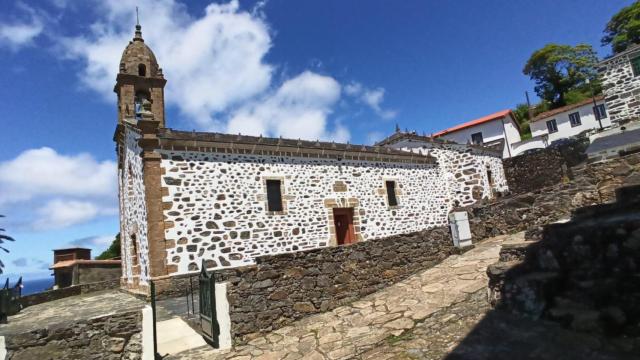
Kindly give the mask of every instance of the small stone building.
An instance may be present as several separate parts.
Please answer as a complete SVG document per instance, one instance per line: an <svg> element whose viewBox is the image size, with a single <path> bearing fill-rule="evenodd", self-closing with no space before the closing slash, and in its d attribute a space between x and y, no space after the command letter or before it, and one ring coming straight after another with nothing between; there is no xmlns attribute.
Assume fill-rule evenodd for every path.
<svg viewBox="0 0 640 360"><path fill-rule="evenodd" d="M82 284L98 282L119 278L122 274L121 265L121 261L116 259L112 260L91 260L91 250L84 248L66 248L54 250L54 263L50 268L54 273L54 287L59 288L63 288Z"/></svg>
<svg viewBox="0 0 640 360"><path fill-rule="evenodd" d="M341 245L446 225L449 211L456 206L469 204L507 190L499 154L478 148L434 142L431 148L410 149L326 142L172 130L165 125L163 90L166 81L153 53L145 44L138 25L134 38L123 53L115 88L118 98L118 123L114 137L117 146L122 257L122 285L132 291L147 293L150 279L169 280L197 272L203 262L208 269L220 269L254 264L257 257L268 255Z"/></svg>
<svg viewBox="0 0 640 360"><path fill-rule="evenodd" d="M603 60L599 65L598 71L602 80L603 89L606 104L610 117L612 123L626 122L640 118L640 45L632 45L627 50Z"/></svg>

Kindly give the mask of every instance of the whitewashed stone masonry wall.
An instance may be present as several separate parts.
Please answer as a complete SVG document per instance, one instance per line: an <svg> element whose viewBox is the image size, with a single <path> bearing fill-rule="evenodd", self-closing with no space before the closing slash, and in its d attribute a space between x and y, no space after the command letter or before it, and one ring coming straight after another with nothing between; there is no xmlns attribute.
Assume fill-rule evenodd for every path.
<svg viewBox="0 0 640 360"><path fill-rule="evenodd" d="M637 53L630 55L623 55L609 60L603 63L599 70L602 80L606 103L611 121L616 122L623 120L627 120L640 118L640 76L634 76L630 61L631 58L640 56L640 49Z"/></svg>
<svg viewBox="0 0 640 360"><path fill-rule="evenodd" d="M139 282L145 285L149 278L147 228L147 216L145 198L145 189L143 179L143 165L141 155L142 150L138 144L139 134L128 128L125 131L125 149L124 166L119 171L121 216L120 221L121 241L123 252L123 275L129 284L134 282L135 275L132 267L133 263L133 249L137 247L138 251L137 258L140 269ZM135 235L137 246L132 245L133 238L131 235Z"/></svg>
<svg viewBox="0 0 640 360"><path fill-rule="evenodd" d="M423 154L430 154L437 159L439 165L439 174L441 181L445 184L450 198L449 209L458 206L466 206L471 205L482 198L493 198L493 192L508 192L508 187L501 158L497 156L484 155L452 149L447 149L445 143L436 148L412 147L403 147L402 150ZM488 179L488 170L490 170L492 179Z"/></svg>
<svg viewBox="0 0 640 360"><path fill-rule="evenodd" d="M447 224L447 194L436 166L398 163L382 163L268 156L189 152L161 151L163 169L162 186L168 188L168 196L163 197L165 220L174 224L165 230L165 239L175 241L176 246L167 253L168 264L177 266L177 274L197 271L203 259L207 260L207 268L235 267L252 264L257 256L330 246L331 209L328 204L333 202L345 207L354 204L356 234L361 240L365 240L414 231ZM283 194L285 214L267 214L265 180L274 178L284 180ZM385 180L397 180L399 207L388 207L384 185Z"/></svg>

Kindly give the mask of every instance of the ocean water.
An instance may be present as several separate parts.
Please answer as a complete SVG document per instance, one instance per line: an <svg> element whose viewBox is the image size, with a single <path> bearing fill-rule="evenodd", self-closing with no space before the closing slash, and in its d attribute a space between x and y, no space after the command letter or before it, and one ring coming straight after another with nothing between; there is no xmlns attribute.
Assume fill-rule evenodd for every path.
<svg viewBox="0 0 640 360"><path fill-rule="evenodd" d="M23 284L22 295L27 295L43 291L48 289L52 287L54 283L54 279L52 276L48 278L34 279L29 279L23 280ZM17 280L11 279L10 286L13 286Z"/></svg>

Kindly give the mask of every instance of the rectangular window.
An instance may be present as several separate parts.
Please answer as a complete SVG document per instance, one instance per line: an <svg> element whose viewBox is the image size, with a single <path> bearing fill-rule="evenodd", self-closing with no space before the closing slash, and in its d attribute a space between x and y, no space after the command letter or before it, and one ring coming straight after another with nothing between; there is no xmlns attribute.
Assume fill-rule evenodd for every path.
<svg viewBox="0 0 640 360"><path fill-rule="evenodd" d="M594 107L593 110L596 117L596 120L607 118L607 114L606 109L604 104L601 104Z"/></svg>
<svg viewBox="0 0 640 360"><path fill-rule="evenodd" d="M282 195L281 190L281 180L266 180L267 189L268 211L273 211L278 212L283 211Z"/></svg>
<svg viewBox="0 0 640 360"><path fill-rule="evenodd" d="M473 144L480 145L484 144L483 143L483 137L481 132L477 132L479 133L475 133L471 134L471 139Z"/></svg>
<svg viewBox="0 0 640 360"><path fill-rule="evenodd" d="M396 183L395 181L387 181L385 182L386 188L388 201L388 205L391 206L397 206L398 204L396 193L395 189Z"/></svg>
<svg viewBox="0 0 640 360"><path fill-rule="evenodd" d="M640 57L636 57L636 58L630 60L634 76L640 76Z"/></svg>
<svg viewBox="0 0 640 360"><path fill-rule="evenodd" d="M579 112L577 112L569 114L569 118L571 126L574 127L579 126L581 125L581 121Z"/></svg>
<svg viewBox="0 0 640 360"><path fill-rule="evenodd" d="M548 129L548 133L554 133L558 131L556 119L553 119L546 122L546 124Z"/></svg>

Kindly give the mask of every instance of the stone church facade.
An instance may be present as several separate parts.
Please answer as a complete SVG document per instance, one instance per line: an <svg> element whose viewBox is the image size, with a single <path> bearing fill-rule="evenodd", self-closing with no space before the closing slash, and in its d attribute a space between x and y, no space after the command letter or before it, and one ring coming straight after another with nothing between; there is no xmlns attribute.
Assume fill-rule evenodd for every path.
<svg viewBox="0 0 640 360"><path fill-rule="evenodd" d="M149 280L170 278L199 271L202 264L212 270L254 264L257 257L329 246L338 246L447 224L448 213L455 206L467 205L507 190L499 154L482 149L425 140L415 149L397 141L386 146L369 146L225 134L177 131L166 127L164 109L164 88L166 81L151 49L145 44L138 25L134 38L124 50L114 90L118 96L118 123L114 136L118 157L120 224L123 267L122 286L134 292L148 293Z"/></svg>

